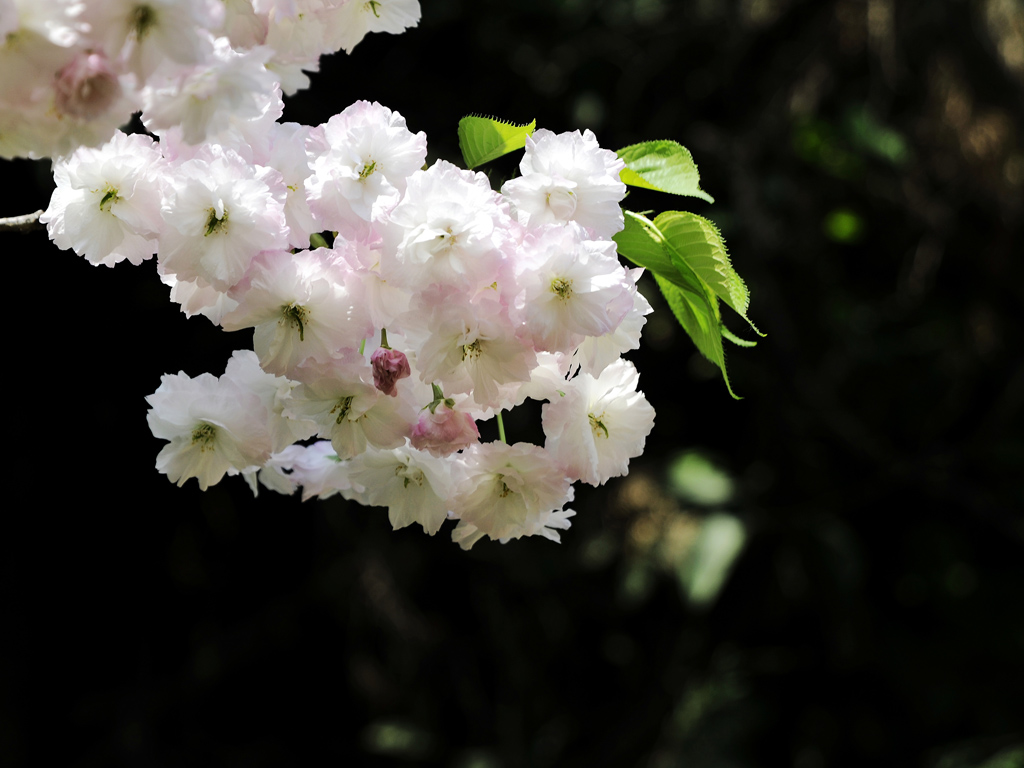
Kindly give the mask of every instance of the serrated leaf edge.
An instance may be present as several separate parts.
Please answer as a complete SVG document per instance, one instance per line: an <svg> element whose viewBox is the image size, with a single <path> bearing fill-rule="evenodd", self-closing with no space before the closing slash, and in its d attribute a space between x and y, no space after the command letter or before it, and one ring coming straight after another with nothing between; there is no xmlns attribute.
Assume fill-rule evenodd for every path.
<svg viewBox="0 0 1024 768"><path fill-rule="evenodd" d="M732 264L725 241L720 231L713 221L694 213L678 211L667 211L659 214L656 219L665 214L676 213L684 214L697 220L704 226L709 227L721 244L721 250L724 262L715 259L715 271L722 276L723 281L731 285L739 285L742 289L745 299L742 310L734 306L728 301L724 302L748 323L753 331L763 338L766 337L746 315L749 308L749 289L744 281ZM717 295L716 291L709 286L713 292ZM656 228L658 226L652 222Z"/></svg>
<svg viewBox="0 0 1024 768"><path fill-rule="evenodd" d="M490 157L485 155L483 159L474 164L470 163L462 143L463 122L472 119L490 122L508 128L517 129L528 129L526 136L530 136L536 131L536 118L527 123L520 124L493 116L477 114L471 114L460 118L457 130L459 137L459 146L463 156L463 160L468 169L473 169L515 150L519 148L510 149ZM466 130L470 130L467 126Z"/></svg>

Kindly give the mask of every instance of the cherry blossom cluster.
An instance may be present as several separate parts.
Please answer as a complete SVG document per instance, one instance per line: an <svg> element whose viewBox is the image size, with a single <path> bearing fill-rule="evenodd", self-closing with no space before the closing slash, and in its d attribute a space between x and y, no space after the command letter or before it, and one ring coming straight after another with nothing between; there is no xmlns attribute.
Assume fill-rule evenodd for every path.
<svg viewBox="0 0 1024 768"><path fill-rule="evenodd" d="M148 400L150 429L167 442L156 466L179 486L194 476L203 489L234 473L276 491L323 498L335 494L369 505L386 506L395 529L416 523L433 535L448 518L457 521L452 537L466 549L482 537L503 540L538 534L554 540L569 525L575 481L597 486L628 471L628 460L641 454L655 414L638 387L638 372L621 354L637 347L650 306L635 286L641 270L624 269L611 236L623 228L621 158L599 146L593 133L537 131L527 139L519 175L494 191L485 175L439 160L426 168L426 135L409 131L403 116L377 103L357 102L316 128L277 122L274 110L223 129L214 140L193 146L175 129L153 138L119 133L100 148L82 148L53 164L57 188L43 217L53 241L96 264L139 263L155 255L159 274L187 315L202 314L228 331L253 330L253 350L235 353L222 376L167 375ZM529 399L541 401L544 444L481 442L477 424Z"/></svg>
<svg viewBox="0 0 1024 768"><path fill-rule="evenodd" d="M310 84L303 71L317 71L320 56L343 49L349 53L369 31L399 33L419 22L419 0L0 0L0 158L65 155L80 145L96 146L105 142L140 109L147 129L157 132L174 128L186 143L198 144L240 120L249 120L273 111L280 91L289 94Z"/></svg>

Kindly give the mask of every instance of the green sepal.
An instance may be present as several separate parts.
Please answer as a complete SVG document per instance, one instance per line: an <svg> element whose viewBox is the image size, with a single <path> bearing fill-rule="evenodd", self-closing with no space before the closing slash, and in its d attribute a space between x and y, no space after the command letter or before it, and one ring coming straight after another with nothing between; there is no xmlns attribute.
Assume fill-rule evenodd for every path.
<svg viewBox="0 0 1024 768"><path fill-rule="evenodd" d="M459 144L466 167L470 169L524 147L526 138L533 133L536 127L536 119L525 125L519 125L494 118L475 116L466 116L460 120L458 128Z"/></svg>
<svg viewBox="0 0 1024 768"><path fill-rule="evenodd" d="M455 401L451 398L445 398L442 389L435 383L431 383L434 399L420 410L429 409L432 415L436 412L436 408L443 403L448 409L454 409L455 405Z"/></svg>
<svg viewBox="0 0 1024 768"><path fill-rule="evenodd" d="M700 188L698 170L688 149L672 140L655 140L628 146L617 151L618 156L626 162L626 168L620 172L620 179L628 185L679 195L696 197L713 204L714 199Z"/></svg>

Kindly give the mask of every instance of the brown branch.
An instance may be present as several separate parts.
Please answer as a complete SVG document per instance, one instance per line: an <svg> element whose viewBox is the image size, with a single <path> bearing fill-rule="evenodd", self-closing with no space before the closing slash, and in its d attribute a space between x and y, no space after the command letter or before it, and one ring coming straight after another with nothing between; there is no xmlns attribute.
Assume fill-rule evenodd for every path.
<svg viewBox="0 0 1024 768"><path fill-rule="evenodd" d="M25 233L39 229L45 229L45 225L39 222L39 218L43 214L44 210L39 210L30 214L4 218L0 218L0 232L5 231L12 231Z"/></svg>

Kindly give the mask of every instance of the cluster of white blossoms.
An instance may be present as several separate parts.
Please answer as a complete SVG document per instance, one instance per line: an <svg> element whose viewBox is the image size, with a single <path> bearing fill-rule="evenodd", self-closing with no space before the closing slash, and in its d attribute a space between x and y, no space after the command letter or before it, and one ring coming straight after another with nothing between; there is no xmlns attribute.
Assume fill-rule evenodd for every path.
<svg viewBox="0 0 1024 768"><path fill-rule="evenodd" d="M611 236L623 228L621 158L599 146L593 133L537 131L527 139L519 175L495 192L485 176L440 160L425 168L426 135L409 131L401 114L362 100L315 128L275 122L275 110L233 124L201 145L190 145L176 129L151 137L119 134L100 148L82 148L55 162L56 191L42 219L57 246L73 249L94 264L138 263L155 255L160 275L186 314L202 314L228 331L253 329L253 351L237 352L221 377L166 375L149 401L152 433L167 441L156 467L179 485L194 476L203 489L234 473L279 492L323 498L334 494L387 509L395 529L417 522L430 535L453 518L453 538L466 549L483 536L503 541L535 534L558 540L558 530L568 528L575 481L598 485L628 472L628 460L641 454L655 414L638 387L638 371L620 355L637 346L650 306L636 288L640 271L622 267ZM477 425L529 399L541 400L545 444L481 442Z"/></svg>
<svg viewBox="0 0 1024 768"><path fill-rule="evenodd" d="M0 0L0 158L65 155L80 145L95 146L103 143L138 110L149 131L173 130L188 144L198 144L237 123L273 113L279 102L278 90L289 94L310 84L303 71L317 71L320 56L343 49L349 53L368 32L399 33L419 22L419 0Z"/></svg>

